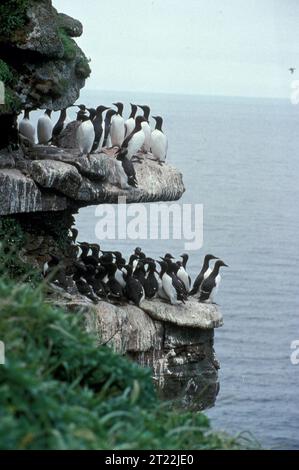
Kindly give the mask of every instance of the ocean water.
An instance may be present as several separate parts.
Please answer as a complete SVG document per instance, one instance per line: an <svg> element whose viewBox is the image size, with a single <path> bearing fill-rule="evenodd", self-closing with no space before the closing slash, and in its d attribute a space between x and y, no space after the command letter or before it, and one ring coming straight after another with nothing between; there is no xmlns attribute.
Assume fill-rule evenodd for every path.
<svg viewBox="0 0 299 470"><path fill-rule="evenodd" d="M224 326L215 332L215 350L221 364L220 377L221 386L215 407L207 411L215 428L234 433L245 431L252 433L262 446L270 448L299 449L299 365L292 365L290 360L292 340L299 340L299 186L299 108L284 100L162 95L88 91L83 93L80 100L89 104L109 104L117 100L147 103L151 105L153 114L161 114L165 120L165 127L169 140L168 161L183 172L186 191L180 203L204 204L204 243L202 249L190 252L189 271L193 279L199 271L204 254L210 252L222 258L231 267L223 271L222 282L216 300L220 305L224 318ZM145 252L154 257L169 251L178 256L184 251L184 240L141 241L103 241L102 246L108 249L119 249L129 255L136 245L141 245ZM95 228L97 220L94 207L81 209L76 219L81 240L96 241Z"/></svg>

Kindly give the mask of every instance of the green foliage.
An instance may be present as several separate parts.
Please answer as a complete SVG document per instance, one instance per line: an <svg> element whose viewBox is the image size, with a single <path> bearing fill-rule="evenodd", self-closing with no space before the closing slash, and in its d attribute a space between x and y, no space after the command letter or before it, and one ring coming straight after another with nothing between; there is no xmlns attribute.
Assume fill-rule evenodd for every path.
<svg viewBox="0 0 299 470"><path fill-rule="evenodd" d="M152 382L150 371L116 354L106 346L98 347L96 338L84 331L83 318L80 314L67 313L45 301L42 282L33 287L20 280L17 267L20 261L18 253L25 241L25 236L20 226L12 219L0 219L0 266L0 340L5 343L5 365L0 365L0 449L191 449L239 449L240 441L211 432L208 418L201 413L182 412L172 409L169 404L163 404L157 399Z"/></svg>
<svg viewBox="0 0 299 470"><path fill-rule="evenodd" d="M63 58L67 61L69 61L74 60L77 54L77 47L75 41L71 38L68 35L64 30L65 29L60 28L59 31L59 36L64 48L64 54Z"/></svg>
<svg viewBox="0 0 299 470"><path fill-rule="evenodd" d="M18 112L21 108L21 101L14 92L11 87L15 84L16 80L16 72L10 68L7 63L0 59L0 80L5 83L5 105L1 105L1 112Z"/></svg>
<svg viewBox="0 0 299 470"><path fill-rule="evenodd" d="M4 82L6 84L8 84L12 82L14 77L12 72L9 67L7 63L0 59L0 80Z"/></svg>
<svg viewBox="0 0 299 470"><path fill-rule="evenodd" d="M26 10L29 4L29 0L2 0L0 4L0 16L1 20L0 25L0 37L9 38L13 33L13 32L22 27L23 27L26 22Z"/></svg>
<svg viewBox="0 0 299 470"><path fill-rule="evenodd" d="M2 275L0 279L0 323L1 339L6 345L6 366L0 366L0 449L183 449L236 447L237 443L233 440L210 433L208 419L201 413L180 413L160 404L155 395L149 371L115 354L107 347L96 347L95 338L85 333L79 316L64 312L45 303L41 289L34 290L25 284L16 284Z"/></svg>

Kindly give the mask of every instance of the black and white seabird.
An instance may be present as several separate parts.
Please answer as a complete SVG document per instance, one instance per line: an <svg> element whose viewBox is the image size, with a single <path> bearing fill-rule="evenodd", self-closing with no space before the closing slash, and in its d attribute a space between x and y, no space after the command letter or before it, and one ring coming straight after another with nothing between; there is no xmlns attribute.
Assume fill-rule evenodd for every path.
<svg viewBox="0 0 299 470"><path fill-rule="evenodd" d="M53 129L52 134L52 143L54 143L55 145L56 140L64 129L68 123L67 112L67 108L65 108L60 111L60 115L58 120Z"/></svg>
<svg viewBox="0 0 299 470"><path fill-rule="evenodd" d="M51 118L52 110L48 109L47 109L43 115L38 119L37 128L38 143L42 145L47 145L51 140L52 136L53 124Z"/></svg>
<svg viewBox="0 0 299 470"><path fill-rule="evenodd" d="M36 143L35 142L35 128L31 121L30 120L30 109L25 109L23 118L20 122L19 125L19 134L26 139L32 144Z"/></svg>
<svg viewBox="0 0 299 470"><path fill-rule="evenodd" d="M145 140L145 136L144 131L142 128L142 123L144 122L144 118L141 116L137 116L135 123L135 128L131 133L124 141L118 153L125 156L130 160L131 160L133 156L136 156L137 152L141 150Z"/></svg>
<svg viewBox="0 0 299 470"><path fill-rule="evenodd" d="M93 124L91 120L92 114L89 116L79 112L77 117L80 117L81 124L79 126L77 130L77 141L81 156L89 156L95 139L95 132Z"/></svg>
<svg viewBox="0 0 299 470"><path fill-rule="evenodd" d="M158 116L153 116L156 122L155 130L151 134L151 141L150 145L151 149L154 159L162 163L165 162L167 154L168 146L168 141L167 136L163 133L162 129L163 121L162 117Z"/></svg>
<svg viewBox="0 0 299 470"><path fill-rule="evenodd" d="M161 265L160 277L162 281L163 290L165 293L168 299L172 305L177 305L179 301L185 302L186 296L184 289L184 287L180 281L178 281L177 277L172 273L170 265L165 261L156 261Z"/></svg>
<svg viewBox="0 0 299 470"><path fill-rule="evenodd" d="M92 152L96 151L101 152L103 145L104 138L105 132L105 123L103 120L103 112L109 109L108 107L104 106L98 106L96 110L96 114L95 117L92 122L93 122L94 129L95 133L95 139L92 148Z"/></svg>
<svg viewBox="0 0 299 470"><path fill-rule="evenodd" d="M88 283L80 274L76 274L73 278L74 280L79 293L84 296L96 303L100 300L99 299L96 295L92 287Z"/></svg>
<svg viewBox="0 0 299 470"><path fill-rule="evenodd" d="M108 276L108 280L106 284L108 288L109 294L108 292L108 297L114 299L122 299L124 294L123 293L123 289L119 282L117 280L115 276L117 269L117 264L113 263L107 266L106 267L107 274Z"/></svg>
<svg viewBox="0 0 299 470"><path fill-rule="evenodd" d="M137 111L137 105L131 103L131 113L129 117L125 123L125 138L129 136L133 131L135 127L135 118Z"/></svg>
<svg viewBox="0 0 299 470"><path fill-rule="evenodd" d="M196 279L194 282L192 289L189 293L189 295L198 296L200 292L200 288L203 281L209 276L212 271L212 270L209 266L210 261L214 259L219 259L211 254L207 254L204 259L204 261L201 270Z"/></svg>
<svg viewBox="0 0 299 470"><path fill-rule="evenodd" d="M151 260L147 259L149 260L145 260L148 267L145 277L144 287L145 293L146 298L151 299L157 296L159 290L162 286L162 282L156 269L156 265L154 261L155 260Z"/></svg>
<svg viewBox="0 0 299 470"><path fill-rule="evenodd" d="M186 269L187 263L189 258L188 254L184 253L182 256L181 254L182 262L177 262L177 263L179 267L177 274L178 278L183 282L186 289L187 293L190 291L191 283L191 278L187 272Z"/></svg>
<svg viewBox="0 0 299 470"><path fill-rule="evenodd" d="M106 114L105 119L105 132L104 136L103 147L107 147L108 148L112 147L110 132L111 124L112 117L117 113L115 110L111 109L109 109Z"/></svg>
<svg viewBox="0 0 299 470"><path fill-rule="evenodd" d="M289 70L291 74L295 74L294 73L296 69L295 67L290 67Z"/></svg>
<svg viewBox="0 0 299 470"><path fill-rule="evenodd" d="M142 149L145 153L149 153L150 152L151 140L151 129L149 124L150 108L149 106L145 105L138 105L138 107L142 109L144 114L144 116L143 114L144 120L142 124L142 128L144 132L145 136L145 140Z"/></svg>
<svg viewBox="0 0 299 470"><path fill-rule="evenodd" d="M142 285L132 274L132 268L130 265L126 265L125 270L126 268L127 274L125 275L126 285L125 290L125 294L128 300L133 302L136 306L140 306L141 302L145 299L145 294L144 289Z"/></svg>
<svg viewBox="0 0 299 470"><path fill-rule="evenodd" d="M124 106L123 103L118 102L112 104L117 107L117 113L112 117L110 131L111 141L112 147L121 147L124 140L125 134L125 122L123 117L122 116Z"/></svg>
<svg viewBox="0 0 299 470"><path fill-rule="evenodd" d="M221 260L217 260L211 273L201 284L200 291L199 302L208 303L213 303L213 296L217 291L220 284L221 278L219 271L222 266L227 267L229 266Z"/></svg>

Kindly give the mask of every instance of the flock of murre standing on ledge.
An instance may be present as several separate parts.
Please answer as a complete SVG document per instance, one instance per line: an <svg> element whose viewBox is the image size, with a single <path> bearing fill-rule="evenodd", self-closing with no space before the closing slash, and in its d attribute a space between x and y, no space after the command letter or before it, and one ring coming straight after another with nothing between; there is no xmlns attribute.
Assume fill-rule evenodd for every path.
<svg viewBox="0 0 299 470"><path fill-rule="evenodd" d="M169 253L157 260L145 255L138 246L127 262L121 253L117 251L103 251L99 245L85 242L76 242L78 230L72 227L70 236L71 240L71 249L67 258L61 259L51 253L49 260L44 266L43 274L46 279L73 295L76 291L94 302L98 302L102 299L121 302L131 302L138 307L144 299L160 298L176 306L180 302L185 303L189 296L193 296L203 303L213 303L213 297L221 281L220 268L227 265L220 259L210 254L206 255L200 271L191 289L191 279L187 271L188 254L182 254L179 262ZM216 260L212 269L210 265L211 260ZM161 267L157 271L157 265Z"/></svg>
<svg viewBox="0 0 299 470"><path fill-rule="evenodd" d="M138 152L152 155L152 159L162 164L165 162L168 148L168 140L162 129L163 119L159 116L152 116L156 123L153 131L150 126L150 107L146 105L139 105L131 104L131 113L126 122L123 116L124 105L120 102L112 103L117 109L112 109L102 105L95 108L87 108L84 104L69 106L79 108L77 119L80 123L77 129L77 143L80 150L80 155L89 157L91 153L100 153L104 147L117 149L115 155L117 160L120 161L128 180L128 186L138 187L136 173L132 161L141 162ZM42 145L55 144L62 132L70 122L67 116L67 108L60 110L60 116L54 127L51 117L52 110L47 109L38 121L37 130L38 143ZM30 119L30 110L26 108L23 119L19 122L19 134L34 145L36 130ZM143 115L137 115L138 107L143 111Z"/></svg>

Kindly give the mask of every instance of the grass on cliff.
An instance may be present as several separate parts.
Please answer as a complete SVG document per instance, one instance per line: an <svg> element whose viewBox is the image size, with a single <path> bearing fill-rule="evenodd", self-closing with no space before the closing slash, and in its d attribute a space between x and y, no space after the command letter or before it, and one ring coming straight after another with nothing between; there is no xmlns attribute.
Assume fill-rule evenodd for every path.
<svg viewBox="0 0 299 470"><path fill-rule="evenodd" d="M107 347L97 347L95 338L85 332L81 315L68 313L45 302L42 283L33 287L25 281L24 273L18 265L22 263L18 255L23 239L22 230L11 221L7 221L0 231L2 236L0 248L1 269L0 274L0 340L5 343L6 360L5 365L0 365L0 449L227 449L236 448L241 444L237 440L211 432L209 421L202 413L181 413L158 401L152 383L150 371L141 367L114 353Z"/></svg>
<svg viewBox="0 0 299 470"><path fill-rule="evenodd" d="M26 22L26 10L29 4L29 0L2 0L0 4L0 16L1 20L0 25L0 38L9 39L15 31L23 27Z"/></svg>

